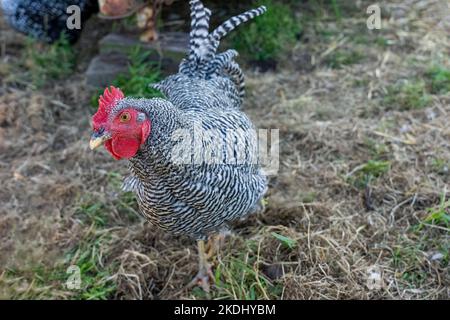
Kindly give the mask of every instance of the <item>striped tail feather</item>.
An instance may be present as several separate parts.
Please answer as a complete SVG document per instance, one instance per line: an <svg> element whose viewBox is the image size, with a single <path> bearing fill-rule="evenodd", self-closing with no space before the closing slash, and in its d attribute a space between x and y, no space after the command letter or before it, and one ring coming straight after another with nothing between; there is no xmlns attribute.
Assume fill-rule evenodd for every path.
<svg viewBox="0 0 450 320"><path fill-rule="evenodd" d="M202 45L205 41L209 35L209 23L211 12L209 9L205 8L201 1L197 0L190 0L191 20L190 42L189 59L191 61L196 60L201 55L201 51Z"/></svg>
<svg viewBox="0 0 450 320"><path fill-rule="evenodd" d="M221 39L240 25L261 15L265 13L267 10L265 6L260 6L259 8L253 9L231 18L226 21L214 30L209 36L209 42L212 46L210 49L209 54L215 54Z"/></svg>
<svg viewBox="0 0 450 320"><path fill-rule="evenodd" d="M244 77L242 71L234 60L237 55L236 50L229 50L220 54L216 54L221 39L237 27L242 24L266 12L266 7L264 6L251 10L229 19L223 23L209 34L209 23L211 15L211 11L203 5L200 0L190 0L191 20L190 43L189 53L188 57L181 62L179 72L188 76L198 78L207 79L217 75L222 75L229 76L234 83L241 97L244 95Z"/></svg>

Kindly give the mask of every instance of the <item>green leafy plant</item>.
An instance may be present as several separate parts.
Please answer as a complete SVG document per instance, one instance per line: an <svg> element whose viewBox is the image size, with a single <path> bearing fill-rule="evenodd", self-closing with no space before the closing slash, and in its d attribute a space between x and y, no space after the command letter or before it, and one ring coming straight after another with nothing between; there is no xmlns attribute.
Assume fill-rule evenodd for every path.
<svg viewBox="0 0 450 320"><path fill-rule="evenodd" d="M271 232L272 236L274 237L278 240L285 246L290 249L294 249L296 247L297 243L297 241L293 239L282 235L274 232Z"/></svg>
<svg viewBox="0 0 450 320"><path fill-rule="evenodd" d="M160 67L157 63L149 61L150 51L143 51L140 47L136 47L130 52L129 57L130 62L127 74L119 75L112 85L114 85L121 88L125 95L130 96L144 98L153 98L161 95L158 91L148 86L161 80Z"/></svg>
<svg viewBox="0 0 450 320"><path fill-rule="evenodd" d="M121 89L125 95L130 97L147 98L160 97L163 95L158 91L149 86L153 83L157 83L162 79L160 71L160 64L148 60L151 52L144 50L138 46L131 50L128 56L129 60L128 72L123 74L118 75L116 79L110 84ZM99 95L103 94L104 88L100 88L91 98L91 104L94 108L98 108L98 99Z"/></svg>
<svg viewBox="0 0 450 320"><path fill-rule="evenodd" d="M426 224L441 225L448 228L450 225L450 199L446 201L446 196L444 192L441 197L440 203L439 206L438 206L434 208L430 208L427 210L429 214L422 222Z"/></svg>
<svg viewBox="0 0 450 320"><path fill-rule="evenodd" d="M25 49L25 64L29 69L33 84L38 88L43 86L51 80L57 80L69 75L72 73L75 65L75 53L69 42L63 33L57 41L50 45L44 45L38 44L36 40L30 38L26 40Z"/></svg>
<svg viewBox="0 0 450 320"><path fill-rule="evenodd" d="M348 177L348 181L354 184L357 188L362 188L366 187L369 183L375 179L380 177L384 174L389 171L391 163L388 161L369 160L368 162L357 167L352 172Z"/></svg>
<svg viewBox="0 0 450 320"><path fill-rule="evenodd" d="M433 66L426 72L426 76L427 76L430 82L430 92L433 94L444 94L450 92L450 70L446 68L439 66Z"/></svg>

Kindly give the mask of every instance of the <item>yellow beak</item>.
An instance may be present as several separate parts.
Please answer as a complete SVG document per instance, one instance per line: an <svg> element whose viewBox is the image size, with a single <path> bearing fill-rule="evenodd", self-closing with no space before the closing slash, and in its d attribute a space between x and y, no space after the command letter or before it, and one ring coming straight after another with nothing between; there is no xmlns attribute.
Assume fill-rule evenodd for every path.
<svg viewBox="0 0 450 320"><path fill-rule="evenodd" d="M89 145L91 150L93 150L99 147L106 141L110 139L111 139L111 135L107 133L104 133L100 135L96 132L94 132L91 137L91 139Z"/></svg>

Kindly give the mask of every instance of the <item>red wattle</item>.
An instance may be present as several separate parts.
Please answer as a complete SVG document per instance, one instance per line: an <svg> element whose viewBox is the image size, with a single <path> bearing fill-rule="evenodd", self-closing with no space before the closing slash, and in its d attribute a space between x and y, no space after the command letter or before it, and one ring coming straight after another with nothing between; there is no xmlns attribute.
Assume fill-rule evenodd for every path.
<svg viewBox="0 0 450 320"><path fill-rule="evenodd" d="M105 147L108 151L114 158L114 159L119 160L122 158L114 152L112 146L112 140L107 140L104 144Z"/></svg>
<svg viewBox="0 0 450 320"><path fill-rule="evenodd" d="M106 141L104 145L106 148L117 161L124 158L128 159L134 157L138 151L141 145L145 143L150 134L151 130L151 123L148 119L142 123L140 128L138 127L134 132L129 132L122 134L113 135L112 139Z"/></svg>
<svg viewBox="0 0 450 320"><path fill-rule="evenodd" d="M112 151L113 155L115 155L120 158L118 159L124 158L128 159L134 157L137 152L140 146L140 142L137 138L133 137L116 137L112 139Z"/></svg>

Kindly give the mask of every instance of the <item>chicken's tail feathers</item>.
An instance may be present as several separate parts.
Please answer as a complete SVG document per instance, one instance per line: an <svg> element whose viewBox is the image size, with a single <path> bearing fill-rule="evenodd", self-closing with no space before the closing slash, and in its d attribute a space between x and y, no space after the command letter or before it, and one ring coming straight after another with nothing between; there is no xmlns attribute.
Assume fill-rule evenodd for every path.
<svg viewBox="0 0 450 320"><path fill-rule="evenodd" d="M200 57L203 44L207 39L209 35L209 23L211 12L208 8L204 7L203 3L199 0L190 0L191 20L191 26L189 48L189 60L192 61L197 59L197 57Z"/></svg>
<svg viewBox="0 0 450 320"><path fill-rule="evenodd" d="M243 73L234 59L237 55L236 50L229 50L223 53L216 54L218 48L220 44L220 40L238 26L266 12L265 6L250 10L227 20L214 30L209 33L209 24L211 11L205 7L200 0L190 0L191 18L191 27L188 59L184 59L180 65L179 72L186 75L199 78L208 79L216 75L224 75L229 76L234 83L241 96L244 94L244 80Z"/></svg>
<svg viewBox="0 0 450 320"><path fill-rule="evenodd" d="M210 41L209 41L212 46L209 53L213 55L216 51L220 43L220 40L233 30L240 25L257 17L265 13L267 9L264 5L259 7L245 12L237 16L232 17L223 23L218 27L209 35Z"/></svg>

